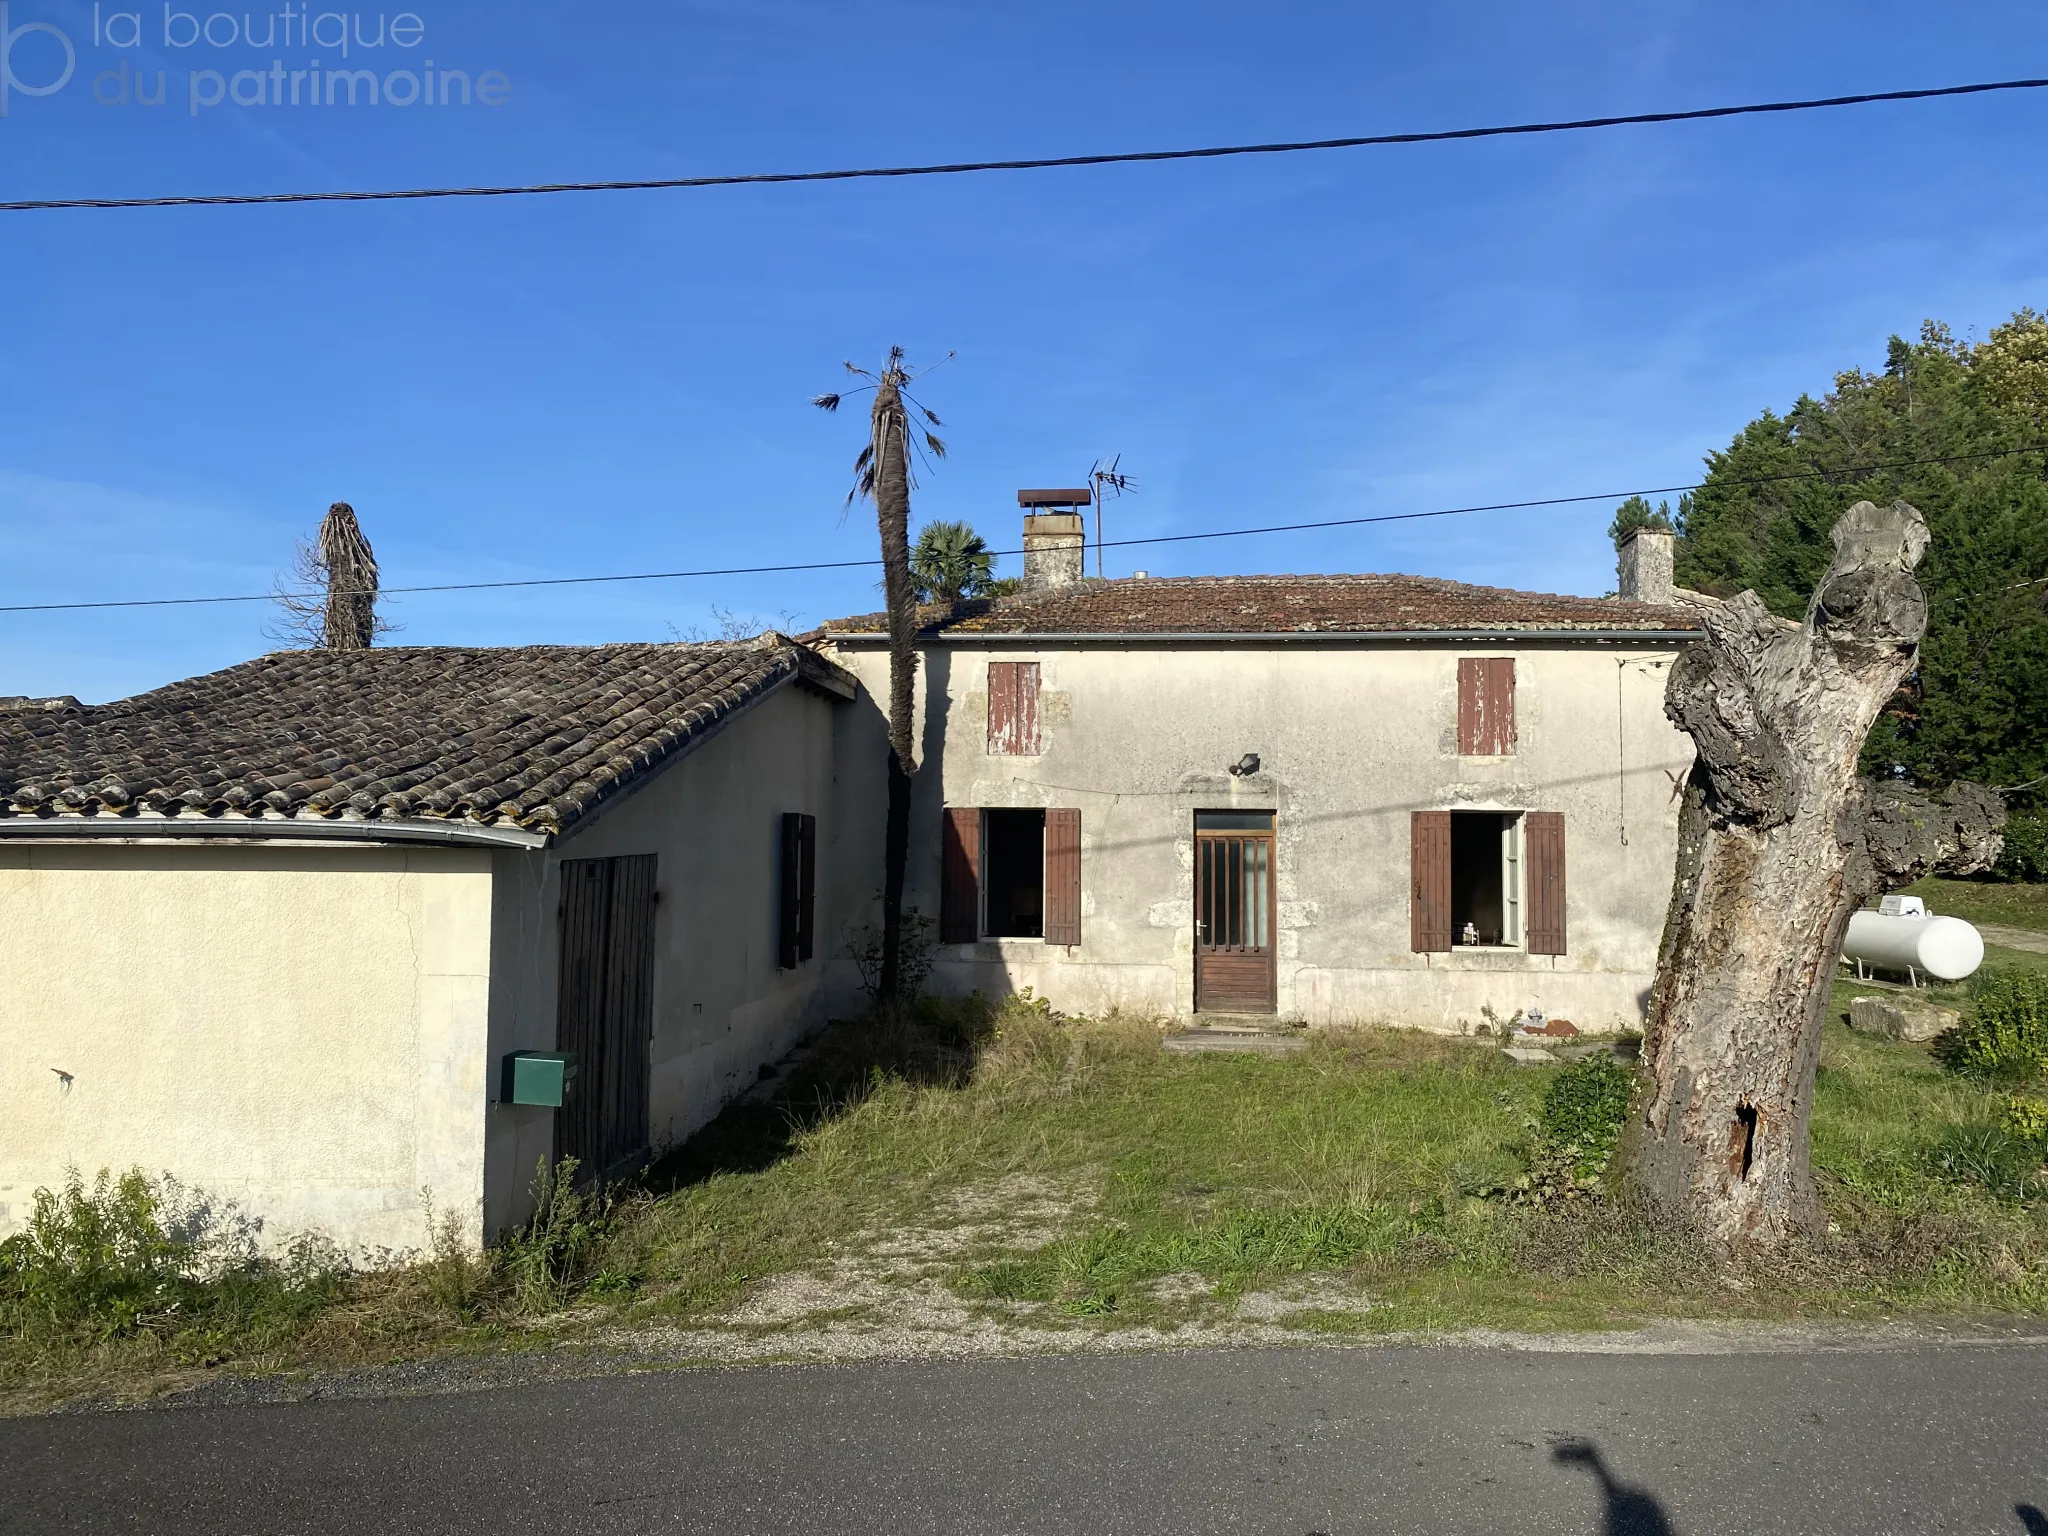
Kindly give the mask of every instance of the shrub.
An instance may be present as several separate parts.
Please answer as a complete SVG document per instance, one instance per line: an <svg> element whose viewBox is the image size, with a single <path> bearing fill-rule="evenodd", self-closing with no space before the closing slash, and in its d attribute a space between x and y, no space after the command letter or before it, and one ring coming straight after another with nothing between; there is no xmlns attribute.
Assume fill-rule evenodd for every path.
<svg viewBox="0 0 2048 1536"><path fill-rule="evenodd" d="M2013 1096L2006 1099L1999 1124L2006 1133L2023 1142L2048 1150L2048 1102L2025 1096Z"/></svg>
<svg viewBox="0 0 2048 1536"><path fill-rule="evenodd" d="M2033 882L2048 881L2048 811L2033 808L2011 812L2004 830L2003 850L1993 872L1996 878L2014 882Z"/></svg>
<svg viewBox="0 0 2048 1536"><path fill-rule="evenodd" d="M2048 972L2019 969L2002 969L1980 973L1968 1015L1958 1026L1939 1037L1934 1048L1938 1060L1952 1071L1975 1077L2013 1081L2036 1077L2048 1072Z"/></svg>
<svg viewBox="0 0 2048 1536"><path fill-rule="evenodd" d="M1634 1078L1629 1067L1605 1052L1565 1066L1553 1077L1545 1092L1538 1124L1545 1142L1554 1153L1570 1155L1579 1176L1593 1175L1603 1170L1616 1145L1626 1119Z"/></svg>
<svg viewBox="0 0 2048 1536"><path fill-rule="evenodd" d="M159 1188L137 1168L117 1178L102 1169L89 1191L73 1168L62 1191L37 1189L27 1229L0 1243L0 1292L23 1327L37 1330L82 1331L106 1338L132 1331L144 1316L169 1309L181 1300L196 1252L166 1231Z"/></svg>

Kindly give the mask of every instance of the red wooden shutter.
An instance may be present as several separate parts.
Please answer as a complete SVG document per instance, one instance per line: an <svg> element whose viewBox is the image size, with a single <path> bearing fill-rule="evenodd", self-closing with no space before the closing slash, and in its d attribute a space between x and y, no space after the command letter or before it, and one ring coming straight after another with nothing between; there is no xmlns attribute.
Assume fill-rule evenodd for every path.
<svg viewBox="0 0 2048 1536"><path fill-rule="evenodd" d="M1565 820L1562 813L1530 812L1524 818L1528 892L1528 953L1560 955L1566 953L1566 875Z"/></svg>
<svg viewBox="0 0 2048 1536"><path fill-rule="evenodd" d="M973 943L979 938L980 811L972 808L948 808L943 812L942 845L940 941L944 943Z"/></svg>
<svg viewBox="0 0 2048 1536"><path fill-rule="evenodd" d="M1451 948L1451 814L1446 811L1419 811L1411 813L1411 948L1417 952L1448 952Z"/></svg>
<svg viewBox="0 0 2048 1536"><path fill-rule="evenodd" d="M990 755L1038 755L1040 751L1038 708L1041 669L1037 662L991 662L987 669L988 718L987 723L987 750Z"/></svg>
<svg viewBox="0 0 2048 1536"><path fill-rule="evenodd" d="M1045 833L1044 940L1049 944L1076 946L1081 942L1081 860L1080 813L1078 809L1047 809Z"/></svg>
<svg viewBox="0 0 2048 1536"><path fill-rule="evenodd" d="M1515 663L1513 658L1461 658L1458 666L1458 734L1460 755L1475 756L1511 755L1515 750Z"/></svg>

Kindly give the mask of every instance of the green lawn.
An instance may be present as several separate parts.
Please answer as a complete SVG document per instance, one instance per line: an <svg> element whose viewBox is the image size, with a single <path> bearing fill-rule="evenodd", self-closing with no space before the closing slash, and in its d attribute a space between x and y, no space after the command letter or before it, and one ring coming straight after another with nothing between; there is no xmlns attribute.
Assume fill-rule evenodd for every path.
<svg viewBox="0 0 2048 1536"><path fill-rule="evenodd" d="M1318 1031L1294 1057L1165 1054L1148 1020L1063 1021L1035 1009L924 1005L906 1022L834 1025L771 1101L737 1105L647 1178L604 1222L563 1220L557 1244L521 1249L483 1270L450 1254L400 1273L327 1280L280 1300L206 1301L122 1327L0 1331L0 1397L43 1402L85 1384L125 1391L229 1369L312 1369L431 1354L634 1336L773 1341L828 1327L883 1328L914 1313L928 1332L1028 1328L1036 1339L1122 1329L1227 1328L1282 1313L1294 1334L1608 1327L1660 1316L1762 1318L2048 1311L2048 1205L2038 1184L1995 1197L1943 1148L1996 1120L2003 1097L1940 1072L1924 1050L1827 1027L1812 1142L1833 1232L1817 1249L1730 1276L1680 1236L1649 1229L1612 1198L1504 1199L1539 1151L1535 1116L1557 1067L1518 1068L1489 1044L1389 1031Z"/></svg>
<svg viewBox="0 0 2048 1536"><path fill-rule="evenodd" d="M1962 918L1973 923L1990 923L2048 932L2048 884L1997 883L1929 877L1905 888L1906 893L1922 897L1931 912Z"/></svg>

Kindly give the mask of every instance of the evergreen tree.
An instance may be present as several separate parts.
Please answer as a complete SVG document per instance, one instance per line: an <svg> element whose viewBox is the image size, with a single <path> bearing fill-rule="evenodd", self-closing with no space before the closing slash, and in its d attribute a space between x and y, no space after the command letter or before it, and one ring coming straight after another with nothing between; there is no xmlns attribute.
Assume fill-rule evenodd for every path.
<svg viewBox="0 0 2048 1536"><path fill-rule="evenodd" d="M2021 785L2048 774L2048 453L2031 450L2048 442L2048 321L2024 309L1979 343L1956 340L1945 326L1929 320L1915 343L1892 337L1882 372L1844 371L1823 398L1802 397L1782 416L1767 409L1710 459L1705 483L1683 505L1676 571L1680 584L1724 596L1752 587L1777 614L1797 618L1832 556L1828 530L1856 502L1906 500L1923 511L1934 538L1919 576L1930 603L1930 622L1917 667L1874 726L1865 749L1864 770L1936 787L1961 778L1997 786Z"/></svg>

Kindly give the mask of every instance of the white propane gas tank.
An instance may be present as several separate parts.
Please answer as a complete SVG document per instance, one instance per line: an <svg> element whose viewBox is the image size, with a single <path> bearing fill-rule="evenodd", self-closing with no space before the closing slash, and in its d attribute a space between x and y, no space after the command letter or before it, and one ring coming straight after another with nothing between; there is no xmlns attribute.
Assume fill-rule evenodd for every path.
<svg viewBox="0 0 2048 1536"><path fill-rule="evenodd" d="M1984 960L1983 940L1973 925L1961 919L1944 916L1898 916L1860 910L1852 915L1844 945L1844 958L1894 971L1913 970L1940 980L1955 981L1970 976Z"/></svg>

